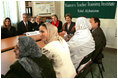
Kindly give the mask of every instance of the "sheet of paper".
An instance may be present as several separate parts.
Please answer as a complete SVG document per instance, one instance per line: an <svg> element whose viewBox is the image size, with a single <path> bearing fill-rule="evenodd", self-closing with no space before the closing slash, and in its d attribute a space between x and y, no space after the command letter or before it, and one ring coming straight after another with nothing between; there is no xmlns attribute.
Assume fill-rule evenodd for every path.
<svg viewBox="0 0 118 79"><path fill-rule="evenodd" d="M26 32L26 36L31 36L40 34L40 32L39 31L35 31L33 32Z"/></svg>

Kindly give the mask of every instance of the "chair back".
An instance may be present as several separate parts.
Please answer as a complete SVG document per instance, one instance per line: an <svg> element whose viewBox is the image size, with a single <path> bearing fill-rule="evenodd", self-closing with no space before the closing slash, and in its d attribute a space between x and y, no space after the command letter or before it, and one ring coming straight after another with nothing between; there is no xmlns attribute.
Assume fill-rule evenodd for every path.
<svg viewBox="0 0 118 79"><path fill-rule="evenodd" d="M76 68L76 73L78 74L75 76L75 78L84 78L92 68L91 65L92 65L92 60L91 60L92 53L89 54L82 59L82 61L80 62L79 66ZM81 65L85 64L84 67L81 68L80 70L79 69ZM78 70L79 70L79 71Z"/></svg>
<svg viewBox="0 0 118 79"><path fill-rule="evenodd" d="M79 65L76 69L76 72L78 72L78 70L80 67L82 65L86 63L91 59L92 53L89 54L83 58Z"/></svg>

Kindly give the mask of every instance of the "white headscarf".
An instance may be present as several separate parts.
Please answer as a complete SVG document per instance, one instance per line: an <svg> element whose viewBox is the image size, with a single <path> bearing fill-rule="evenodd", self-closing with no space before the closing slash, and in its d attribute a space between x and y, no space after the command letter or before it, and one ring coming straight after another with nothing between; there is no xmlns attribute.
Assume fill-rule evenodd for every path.
<svg viewBox="0 0 118 79"><path fill-rule="evenodd" d="M82 45L87 42L91 39L93 39L91 33L90 34L91 25L89 21L90 20L88 20L84 17L79 17L78 19L77 17L75 28L76 26L76 31L74 35L70 40L69 43L73 43L73 46L78 46Z"/></svg>
<svg viewBox="0 0 118 79"><path fill-rule="evenodd" d="M91 27L91 25L89 21L90 20L88 20L84 17L80 17L76 20L76 24L75 28L76 26L76 31L73 37L69 40L68 44L70 49L71 54L71 58L73 63L75 67L76 69L77 67L83 58L90 53L95 50L95 43L92 36L90 31Z"/></svg>
<svg viewBox="0 0 118 79"><path fill-rule="evenodd" d="M75 28L76 26L76 31L79 30L87 29L91 29L92 27L89 21L90 20L88 20L84 17L79 17L78 19L77 17L76 24Z"/></svg>

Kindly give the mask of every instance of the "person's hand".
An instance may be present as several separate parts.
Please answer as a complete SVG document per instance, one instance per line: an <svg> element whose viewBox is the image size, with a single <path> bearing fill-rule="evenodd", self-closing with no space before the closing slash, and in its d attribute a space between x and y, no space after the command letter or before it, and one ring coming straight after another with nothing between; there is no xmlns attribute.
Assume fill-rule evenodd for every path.
<svg viewBox="0 0 118 79"><path fill-rule="evenodd" d="M68 32L65 31L63 31L58 34L60 35L64 35Z"/></svg>
<svg viewBox="0 0 118 79"><path fill-rule="evenodd" d="M62 31L62 34L66 35L64 34L68 33L66 31Z"/></svg>

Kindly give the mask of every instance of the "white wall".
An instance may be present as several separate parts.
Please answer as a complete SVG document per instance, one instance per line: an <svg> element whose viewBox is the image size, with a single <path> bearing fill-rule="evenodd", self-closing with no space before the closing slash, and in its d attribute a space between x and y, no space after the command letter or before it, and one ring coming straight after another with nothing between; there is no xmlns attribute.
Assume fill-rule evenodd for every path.
<svg viewBox="0 0 118 79"><path fill-rule="evenodd" d="M117 37L115 37L115 36L117 32L117 10L116 13L115 19L100 19L101 21L101 27L103 30L105 34L107 40L107 44L106 47L113 48L117 48ZM56 13L61 21L64 23L65 22L64 13L64 1L56 1ZM76 20L76 18L74 18L71 20L75 22Z"/></svg>

